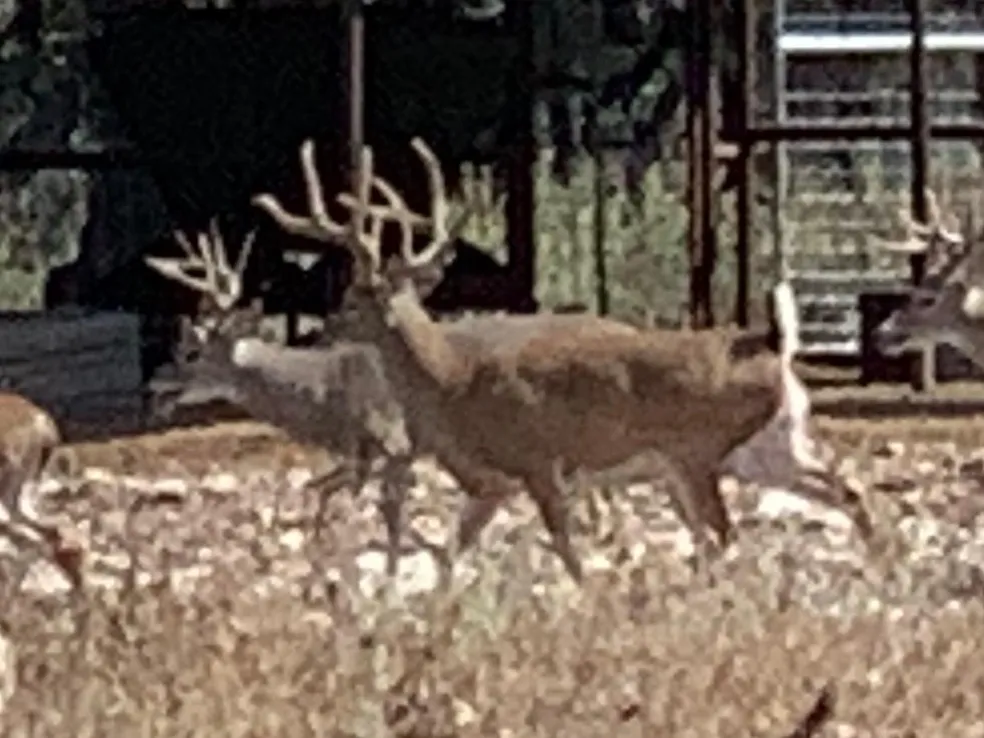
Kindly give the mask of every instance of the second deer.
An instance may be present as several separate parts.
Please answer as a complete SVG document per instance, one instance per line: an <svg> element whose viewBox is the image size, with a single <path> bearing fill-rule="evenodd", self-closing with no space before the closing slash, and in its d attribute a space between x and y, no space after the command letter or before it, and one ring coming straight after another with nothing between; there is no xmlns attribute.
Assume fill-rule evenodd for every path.
<svg viewBox="0 0 984 738"><path fill-rule="evenodd" d="M341 194L337 201L350 211L350 225L332 220L315 165L313 142L307 141L300 150L310 215L292 215L271 195L259 195L253 201L290 233L350 248L356 261L351 300L358 307L366 335L380 348L394 392L404 409L409 434L419 453L431 453L459 482L470 497L459 526L458 549L471 545L503 501L524 488L535 502L562 561L573 578L582 579L581 563L571 544L564 479L580 474L625 478L655 473L645 461L658 451L685 482L671 496L674 507L690 529L704 560L733 539L734 528L718 487L719 475L729 454L779 418L797 413L796 423L786 423L787 430L804 431L810 402L792 371L789 356L769 351L761 337L735 331L713 332L642 331L621 322L588 314L505 316L473 321L457 335L431 318L421 302L421 291L437 282L461 222L451 225L440 162L423 142L415 138L413 146L424 163L431 194L431 212L427 217L412 213L391 186L373 173L371 150L364 149L358 192ZM798 458L787 433L783 446L768 452L788 456L788 463L759 465L757 471L777 469L810 479L805 493L846 510L866 536L873 527L859 495L830 475L819 460ZM402 243L401 257L382 263L382 236L388 222L397 225ZM430 242L420 253L413 248L414 230L429 228ZM372 202L373 192L381 194L384 203Z"/></svg>
<svg viewBox="0 0 984 738"><path fill-rule="evenodd" d="M927 192L929 223L917 223L904 214L909 236L904 242L888 244L887 248L893 252L907 254L924 254L926 258L926 275L919 285L913 287L905 303L885 320L876 330L875 338L879 350L888 355L898 355L906 351L942 343L950 345L965 355L980 367L984 369L984 246L979 242L967 241L961 233L944 226L942 213L933 192Z"/></svg>
<svg viewBox="0 0 984 738"><path fill-rule="evenodd" d="M234 266L230 262L220 233L214 222L208 234L200 234L194 242L179 233L175 235L186 254L182 259L148 258L148 263L164 275L206 294L211 304L194 326L183 323L176 364L184 387L170 405L194 404L220 397L242 408L249 416L281 430L298 441L329 450L341 458L339 465L310 484L320 491L315 531L320 534L328 498L343 487L358 492L376 474L382 481L383 510L389 541L389 570L395 571L399 528L388 523L400 516L389 508L400 505L410 472L410 448L401 408L390 391L379 350L370 344L341 341L327 347L292 348L261 339L259 310L237 307L242 291L242 277L250 252L251 240L243 243Z"/></svg>

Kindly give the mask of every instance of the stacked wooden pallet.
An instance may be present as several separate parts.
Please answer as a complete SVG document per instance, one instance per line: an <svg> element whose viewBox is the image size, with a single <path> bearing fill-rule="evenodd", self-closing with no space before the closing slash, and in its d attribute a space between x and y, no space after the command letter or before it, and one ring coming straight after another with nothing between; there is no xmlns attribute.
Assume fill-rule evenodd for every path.
<svg viewBox="0 0 984 738"><path fill-rule="evenodd" d="M60 422L73 426L131 429L138 427L142 419L143 391L140 358L140 328L138 316L126 313L94 312L73 309L68 311L42 312L0 312L0 384L18 391L49 410Z"/></svg>

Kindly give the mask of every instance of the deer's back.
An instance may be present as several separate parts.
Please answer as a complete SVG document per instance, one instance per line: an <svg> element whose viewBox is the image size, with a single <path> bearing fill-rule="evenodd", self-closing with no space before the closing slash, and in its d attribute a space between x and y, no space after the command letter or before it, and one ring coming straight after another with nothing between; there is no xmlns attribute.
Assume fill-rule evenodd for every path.
<svg viewBox="0 0 984 738"><path fill-rule="evenodd" d="M292 348L271 344L253 353L251 365L240 367L236 378L238 393L247 412L256 419L278 427L300 441L346 451L348 445L365 431L366 424L371 421L377 435L388 423L398 427L402 422L402 410L395 399L387 379L379 350L370 344L342 342L331 346Z"/></svg>
<svg viewBox="0 0 984 738"><path fill-rule="evenodd" d="M478 360L468 388L455 400L456 427L466 429L461 439L489 463L518 475L544 457L578 460L586 468L607 468L651 447L682 449L699 435L703 444L730 448L748 438L773 415L778 405L778 361L774 355L733 356L736 335L707 332L642 331L618 322L593 316L561 315L537 325L535 321L508 327L500 325L470 340Z"/></svg>
<svg viewBox="0 0 984 738"><path fill-rule="evenodd" d="M480 354L492 352L503 355L523 351L539 343L543 343L559 336L574 338L581 334L627 336L639 334L638 329L621 322L589 314L566 314L543 313L530 315L483 315L467 316L459 320L441 324L448 339L458 350Z"/></svg>

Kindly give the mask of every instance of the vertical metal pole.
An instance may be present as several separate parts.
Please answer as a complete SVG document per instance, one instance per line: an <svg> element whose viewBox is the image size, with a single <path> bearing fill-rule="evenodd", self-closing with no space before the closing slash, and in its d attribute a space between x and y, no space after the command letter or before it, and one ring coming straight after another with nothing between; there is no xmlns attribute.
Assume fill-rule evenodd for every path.
<svg viewBox="0 0 984 738"><path fill-rule="evenodd" d="M507 241L509 250L510 294L515 296L510 307L521 312L529 312L535 309L535 180L536 146L533 127L533 111L535 100L533 81L535 72L533 0L517 0L513 20L518 43L518 75L512 87L509 103L510 115L515 116L510 127L515 132L515 138L511 143L508 177L508 196L506 200Z"/></svg>
<svg viewBox="0 0 984 738"><path fill-rule="evenodd" d="M590 107L584 110L584 129L588 134L582 139L592 154L594 211L593 234L595 277L596 308L599 314L606 315L610 313L610 296L608 286L608 280L606 250L607 226L607 201L605 183L604 155L598 135L597 109L592 100ZM604 38L602 0L596 0L592 3L593 19L593 53L600 55Z"/></svg>
<svg viewBox="0 0 984 738"><path fill-rule="evenodd" d="M607 217L604 168L604 157L600 147L596 145L592 146L593 172L594 219L593 230L595 273L596 307L600 315L607 315L610 311L610 297L608 287L608 280L605 244L607 232Z"/></svg>
<svg viewBox="0 0 984 738"><path fill-rule="evenodd" d="M742 31L742 42L739 49L738 74L742 90L742 97L737 129L739 134L738 148L737 231L736 251L737 275L735 322L742 327L749 326L749 293L753 196L755 189L755 175L752 156L754 144L748 129L754 119L757 106L756 30L757 20L755 0L740 0L738 6L738 24Z"/></svg>
<svg viewBox="0 0 984 738"><path fill-rule="evenodd" d="M910 69L910 120L911 130L910 149L912 174L911 185L911 197L914 219L924 223L928 215L925 193L928 180L929 156L929 120L926 107L925 0L908 0L911 38ZM936 349L932 347L922 352L912 373L912 384L915 390L923 391L932 389L936 385L935 366ZM910 262L912 284L919 284L924 276L925 260L924 255L912 255Z"/></svg>
<svg viewBox="0 0 984 738"><path fill-rule="evenodd" d="M714 241L710 191L712 175L710 163L714 153L710 148L713 137L710 115L710 0L698 0L692 7L690 21L691 42L688 46L687 72L688 82L688 134L690 275L689 307L692 328L710 327L713 320L711 300L711 278L713 270Z"/></svg>
<svg viewBox="0 0 984 738"><path fill-rule="evenodd" d="M775 146L774 153L775 159L776 185L772 203L772 216L774 269L779 280L786 280L789 275L788 263L785 245L784 208L789 189L790 180L789 163L789 143L780 140ZM777 125L781 127L787 124L787 57L782 48L782 37L785 33L785 0L774 0L773 14L774 18L773 35L775 47L773 66L773 90L775 114Z"/></svg>
<svg viewBox="0 0 984 738"><path fill-rule="evenodd" d="M364 50L365 36L362 0L347 0L345 8L348 28L347 43L347 67L348 73L347 98L349 117L349 185L353 193L361 190L360 175L361 171L360 160L364 142Z"/></svg>
<svg viewBox="0 0 984 738"><path fill-rule="evenodd" d="M698 0L698 36L702 61L701 71L703 86L703 114L701 118L701 149L702 185L701 196L703 200L701 227L703 250L701 258L702 266L701 290L703 294L705 319L705 327L712 327L715 323L713 300L713 284L717 261L717 243L716 222L718 210L715 189L715 169L717 161L717 127L719 107L715 75L716 68L712 50L712 36L715 25L712 19L712 0Z"/></svg>

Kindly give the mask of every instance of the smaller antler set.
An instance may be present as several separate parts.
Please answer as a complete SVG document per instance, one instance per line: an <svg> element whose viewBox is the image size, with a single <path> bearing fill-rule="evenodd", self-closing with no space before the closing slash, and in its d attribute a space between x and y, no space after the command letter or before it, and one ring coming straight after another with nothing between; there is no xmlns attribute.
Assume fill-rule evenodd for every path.
<svg viewBox="0 0 984 738"><path fill-rule="evenodd" d="M216 308L222 311L231 310L241 298L243 290L243 275L248 264L256 232L249 233L244 240L234 266L229 263L224 241L217 222L214 218L210 223L207 234L198 234L193 245L186 235L178 230L173 235L185 254L185 259L175 259L148 257L145 262L165 276L213 298Z"/></svg>
<svg viewBox="0 0 984 738"><path fill-rule="evenodd" d="M952 268L966 256L967 246L965 239L959 231L948 228L944 223L944 216L934 193L928 188L925 193L927 212L927 223L917 222L907 210L900 211L899 216L907 231L907 237L904 241L886 243L883 248L894 253L913 255L926 255L926 278L937 280L946 279Z"/></svg>
<svg viewBox="0 0 984 738"><path fill-rule="evenodd" d="M876 334L877 345L882 352L891 355L937 343L949 343L984 367L984 254L979 241L968 240L959 232L943 226L944 217L935 195L929 190L926 194L929 217L927 223L916 222L906 213L901 214L908 231L908 238L904 242L885 245L887 249L896 253L924 254L926 258L926 272L920 283L912 288L908 300L878 327Z"/></svg>

